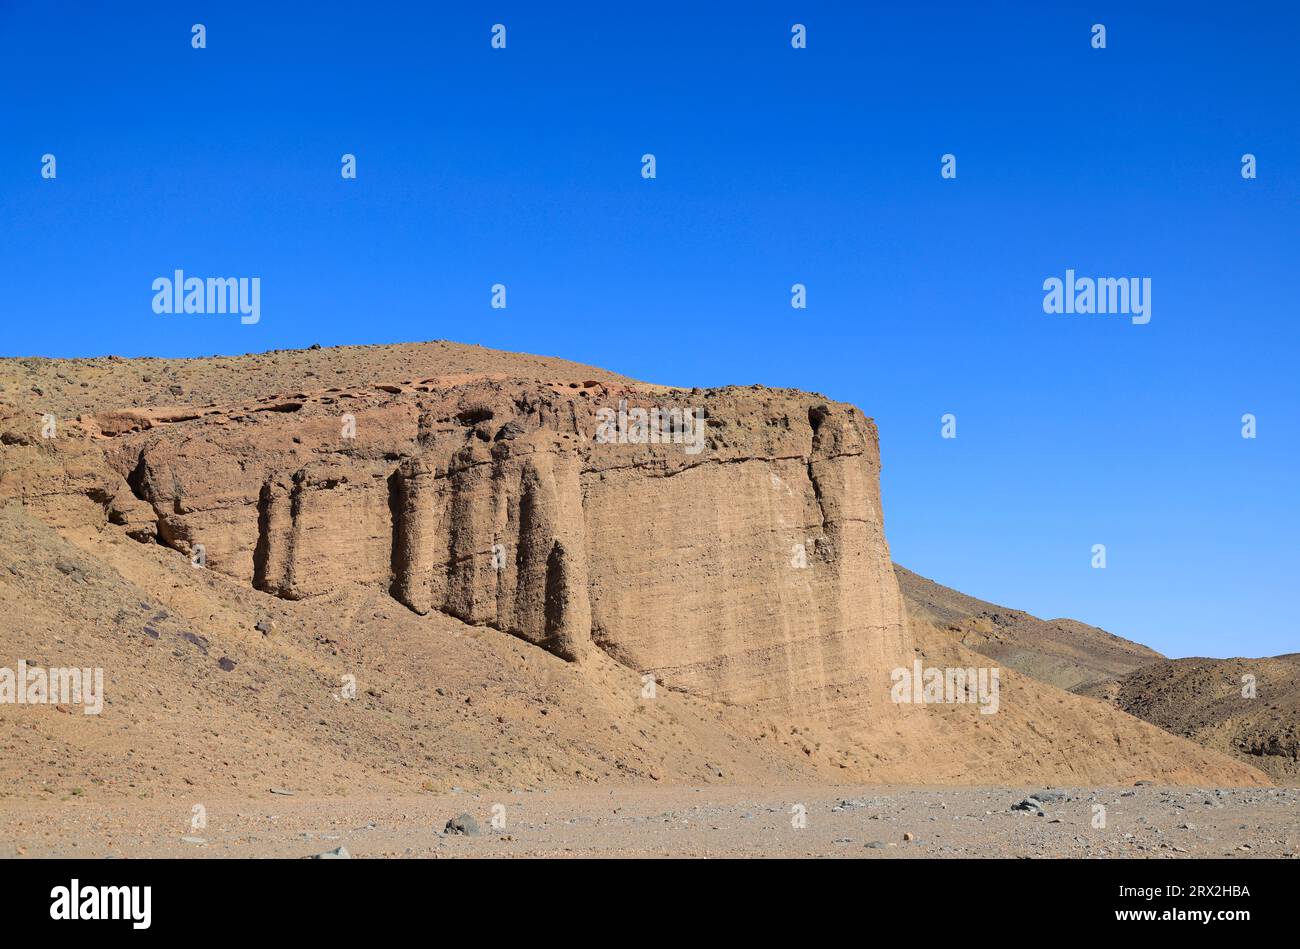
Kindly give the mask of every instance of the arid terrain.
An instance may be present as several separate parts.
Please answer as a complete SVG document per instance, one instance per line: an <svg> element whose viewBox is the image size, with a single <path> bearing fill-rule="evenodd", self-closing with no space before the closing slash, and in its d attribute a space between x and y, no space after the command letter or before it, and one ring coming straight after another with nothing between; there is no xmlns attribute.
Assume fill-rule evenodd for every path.
<svg viewBox="0 0 1300 949"><path fill-rule="evenodd" d="M954 638L961 645L1048 684L1068 691L1106 681L1163 658L1159 653L1089 625L1070 619L1042 620L1023 611L992 604L952 590L896 565L895 571L912 623L927 623Z"/></svg>
<svg viewBox="0 0 1300 949"><path fill-rule="evenodd" d="M1077 689L1080 694L1102 698L1128 713L1211 748L1215 748L1262 769L1280 784L1300 785L1300 653L1260 659L1163 659L1143 666L1127 674Z"/></svg>
<svg viewBox="0 0 1300 949"><path fill-rule="evenodd" d="M1122 788L1057 789L933 787L715 784L704 786L566 788L550 792L520 791L313 799L272 794L203 800L206 827L192 827L194 799L34 804L0 809L0 857L264 857L305 858L343 850L353 858L533 857L769 857L936 858L1129 857L1155 859L1207 857L1290 858L1300 857L1300 826L1295 819L1300 789ZM1043 809L1015 807L1035 795Z"/></svg>
<svg viewBox="0 0 1300 949"><path fill-rule="evenodd" d="M912 626L941 630L966 647L1039 680L1081 695L1102 699L1132 715L1263 770L1281 785L1300 785L1300 653L1257 659L1168 659L1146 647L1070 619L1042 620L1024 612L983 601L947 588L894 565Z"/></svg>
<svg viewBox="0 0 1300 949"><path fill-rule="evenodd" d="M599 854L1070 855L1293 855L1297 848L1295 775L1260 756L1295 759L1295 666L1262 669L1258 718L1182 687L1184 718L1140 696L1166 688L1143 674L1178 662L1079 622L1040 619L952 592L891 564L878 485L880 454L874 423L858 409L811 393L750 387L682 389L639 382L561 360L433 343L293 351L199 360L0 359L0 666L102 668L103 713L89 716L73 703L0 704L0 855L308 855L342 845L355 856ZM895 701L893 675L918 663L925 669L1000 670L996 703ZM677 410L657 442L596 438L604 411ZM464 810L477 818L482 835L442 834L446 821ZM1042 811L1010 807L1044 788L1068 789ZM1290 674L1289 700L1263 685ZM793 805L805 805L807 827L791 827ZM206 829L189 826L195 804L208 816ZM505 827L491 827L493 803L504 805ZM1092 827L1094 804L1108 811L1105 828Z"/></svg>

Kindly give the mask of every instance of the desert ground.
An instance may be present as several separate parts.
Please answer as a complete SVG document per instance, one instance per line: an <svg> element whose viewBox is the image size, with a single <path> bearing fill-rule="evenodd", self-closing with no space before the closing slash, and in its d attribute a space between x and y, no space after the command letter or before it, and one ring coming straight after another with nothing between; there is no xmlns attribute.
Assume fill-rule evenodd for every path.
<svg viewBox="0 0 1300 949"><path fill-rule="evenodd" d="M1087 858L1300 857L1300 825L1296 820L1297 789L1112 788L1062 789L859 786L715 787L576 789L345 799L310 799L272 794L206 802L204 828L194 828L192 799L121 803L53 802L0 809L0 857L177 858L305 858L344 850L350 858L611 857L836 858ZM1105 827L1094 826L1097 805L1105 808ZM1043 807L1014 809L1033 796Z"/></svg>

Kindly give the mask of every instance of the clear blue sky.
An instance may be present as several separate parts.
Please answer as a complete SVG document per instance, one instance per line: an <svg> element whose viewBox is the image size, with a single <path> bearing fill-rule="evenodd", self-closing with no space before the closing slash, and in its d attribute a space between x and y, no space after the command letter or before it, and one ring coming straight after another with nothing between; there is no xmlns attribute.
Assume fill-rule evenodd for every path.
<svg viewBox="0 0 1300 949"><path fill-rule="evenodd" d="M1300 567L1297 209L1300 196L1300 15L1294 2L713 3L579 4L138 3L130 5L0 0L0 266L6 355L204 355L276 348L443 338L571 358L665 384L799 386L860 405L881 427L887 528L896 560L960 590L1047 616L1076 616L1174 655L1258 655L1300 650L1294 599ZM1153 320L1136 327L1125 317L1044 314L1042 282L1071 268L1090 276L1150 276ZM151 281L178 268L197 276L260 276L262 320L153 314ZM507 284L508 309L489 308L489 287ZM792 283L808 285L808 309L790 308ZM358 179L340 178L341 154L357 155ZM791 24L807 25L808 49L791 49ZM957 415L958 438L940 439L942 414ZM1245 412L1258 416L1258 439L1239 437ZM1240 177L1244 152L1258 156L1258 179ZM207 49L191 49L191 24L206 24ZM941 154L956 155L958 178L940 178ZM1107 49L1091 48L1091 24L1107 25ZM507 49L490 49L490 28L507 25ZM644 152L657 155L657 180L641 179ZM41 179L42 154L56 155L57 179ZM1095 543L1107 545L1107 569L1090 568Z"/></svg>

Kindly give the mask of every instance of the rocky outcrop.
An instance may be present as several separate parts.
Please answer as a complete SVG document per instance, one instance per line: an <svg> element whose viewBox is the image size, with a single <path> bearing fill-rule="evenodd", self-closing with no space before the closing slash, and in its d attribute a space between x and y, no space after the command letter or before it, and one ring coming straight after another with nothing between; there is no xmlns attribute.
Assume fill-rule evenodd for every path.
<svg viewBox="0 0 1300 949"><path fill-rule="evenodd" d="M1093 700L1069 694L1005 668L996 716L973 704L893 703L893 673L914 665L971 672L986 663L936 623L966 608L932 596L906 622L882 527L876 428L858 409L803 392L755 387L691 390L653 386L573 363L438 343L310 350L195 360L0 360L0 599L10 618L10 654L108 668L110 712L101 731L61 728L63 715L33 718L97 775L119 762L123 740L142 753L127 765L132 793L145 781L191 787L197 746L205 772L229 787L286 786L288 761L309 759L322 787L347 785L359 771L413 789L435 771L452 787L489 775L494 787L607 780L775 782L813 773L826 780L902 783L1126 783L1140 779L1203 784L1261 784L1264 774ZM340 677L360 672L364 684L355 704L335 698ZM25 720L0 746L21 750L33 740Z"/></svg>
<svg viewBox="0 0 1300 949"><path fill-rule="evenodd" d="M55 439L24 446L27 463L5 467L0 490L19 497L59 527L97 518L190 554L196 563L293 601L329 593L341 584L376 585L420 615L433 611L507 631L575 662L596 647L665 686L777 713L842 718L888 701L888 670L910 660L910 646L883 530L878 485L879 457L875 425L855 408L801 392L757 388L677 390L604 381L426 380L278 395L234 406L125 408L80 416Z"/></svg>

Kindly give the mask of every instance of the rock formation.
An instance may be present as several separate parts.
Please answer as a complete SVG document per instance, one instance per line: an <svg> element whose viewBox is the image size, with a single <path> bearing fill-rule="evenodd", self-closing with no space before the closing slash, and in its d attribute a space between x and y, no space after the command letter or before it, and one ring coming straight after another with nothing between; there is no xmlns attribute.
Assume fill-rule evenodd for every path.
<svg viewBox="0 0 1300 949"><path fill-rule="evenodd" d="M436 611L513 634L575 662L596 647L665 687L779 714L844 719L888 699L888 670L910 659L911 649L884 534L878 487L879 455L875 425L856 408L801 392L752 388L681 390L589 380L570 382L424 379L359 388L288 393L232 405L116 409L84 413L54 440L22 439L20 418L5 421L14 441L24 441L29 464L7 467L0 490L22 499L57 526L95 517L189 554L199 563L275 596L299 601L349 583L379 585L417 614Z"/></svg>
<svg viewBox="0 0 1300 949"><path fill-rule="evenodd" d="M10 653L108 668L107 718L70 730L58 715L35 726L74 748L90 774L117 771L118 741L144 750L121 781L192 785L188 754L221 731L238 750L203 758L233 787L232 762L257 762L259 774L287 780L273 747L290 747L314 779L355 785L348 761L366 760L370 781L409 789L425 768L452 784L721 778L718 762L748 779L973 783L1019 781L1265 783L1262 773L1119 712L1004 669L997 715L966 704L895 704L892 672L914 665L969 668L989 663L905 611L882 526L877 429L857 408L804 392L751 386L699 390L650 385L572 363L439 343L284 352L197 360L0 360L0 602L14 615ZM371 682L352 707L332 697L343 674ZM29 735L0 729L0 748L18 748ZM208 697L203 704L174 699L195 689Z"/></svg>

